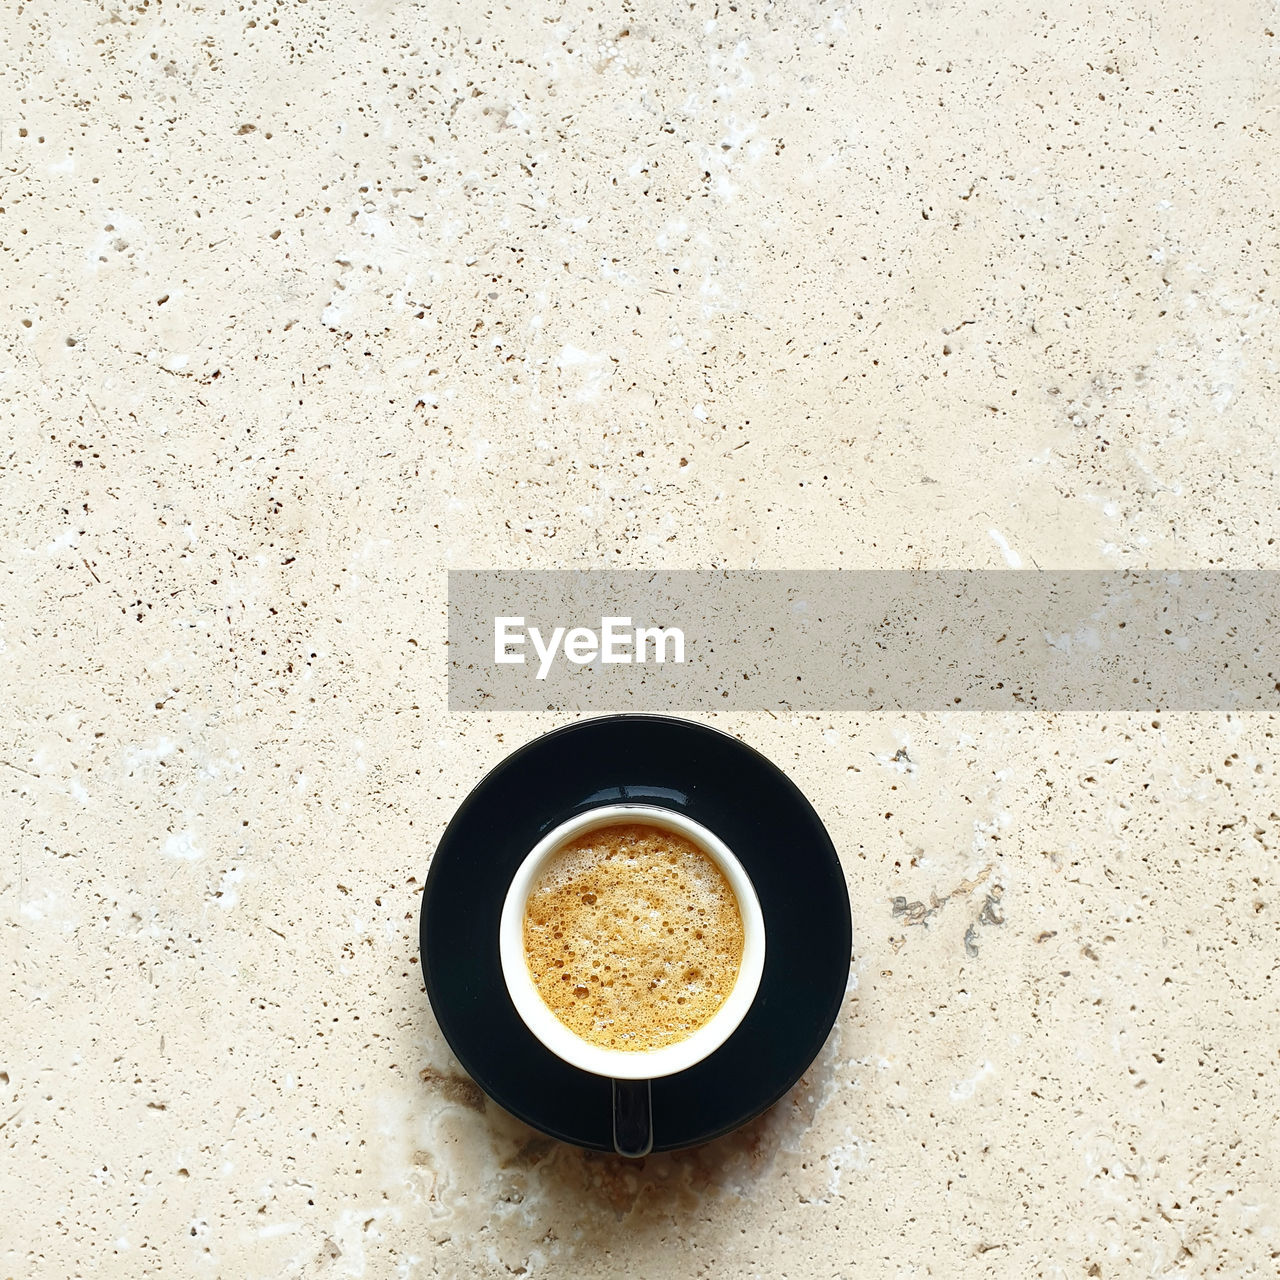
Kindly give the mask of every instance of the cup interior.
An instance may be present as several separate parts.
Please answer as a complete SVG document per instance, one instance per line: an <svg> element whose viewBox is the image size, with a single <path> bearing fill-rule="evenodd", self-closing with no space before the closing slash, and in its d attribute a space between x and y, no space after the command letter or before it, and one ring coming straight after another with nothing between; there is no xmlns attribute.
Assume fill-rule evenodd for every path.
<svg viewBox="0 0 1280 1280"><path fill-rule="evenodd" d="M502 910L499 943L503 977L516 1010L530 1031L554 1054L581 1070L618 1079L653 1079L685 1070L718 1049L739 1025L754 1001L763 971L765 944L763 915L753 885L738 859L717 835L681 812L654 805L616 804L596 807L565 821L544 836L522 862L509 887ZM712 1017L685 1039L655 1049L634 1051L609 1048L584 1040L561 1021L539 995L525 958L523 926L528 897L546 861L568 842L597 829L623 822L644 823L673 831L687 838L716 863L735 895L743 926L743 954L734 986Z"/></svg>

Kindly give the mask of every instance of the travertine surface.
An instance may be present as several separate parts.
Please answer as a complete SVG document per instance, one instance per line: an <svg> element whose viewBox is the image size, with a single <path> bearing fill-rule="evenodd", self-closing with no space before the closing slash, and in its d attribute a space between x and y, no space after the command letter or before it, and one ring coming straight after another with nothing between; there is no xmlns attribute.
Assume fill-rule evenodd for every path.
<svg viewBox="0 0 1280 1280"><path fill-rule="evenodd" d="M448 716L443 693L446 567L1280 566L1275 544L1277 13L1261 0L983 6L970 0L892 4L534 4L13 0L0 14L2 520L0 1153L2 1277L959 1276L1275 1276L1279 1254L1276 723L1258 714L717 717L790 771L828 823L849 875L856 979L828 1047L795 1093L747 1130L700 1150L627 1165L545 1141L486 1103L453 1062L427 1009L416 958L418 897L431 849L459 800L489 766L558 716Z"/></svg>

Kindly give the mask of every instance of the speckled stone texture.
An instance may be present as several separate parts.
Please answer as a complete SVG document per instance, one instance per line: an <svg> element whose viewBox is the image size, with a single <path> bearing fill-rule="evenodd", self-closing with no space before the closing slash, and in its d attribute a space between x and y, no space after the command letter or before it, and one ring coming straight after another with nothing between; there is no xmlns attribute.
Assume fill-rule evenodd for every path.
<svg viewBox="0 0 1280 1280"><path fill-rule="evenodd" d="M847 871L854 913L854 982L827 1048L794 1093L748 1129L703 1149L629 1164L555 1145L496 1111L458 1071L427 1008L416 955L419 894L432 847L459 800L489 766L559 717L446 714L444 570L451 567L1277 567L1277 12L1261 0L1054 4L535 3L10 0L0 13L0 400L2 404L0 637L0 1019L0 1277L342 1277L1274 1277L1279 1266L1276 723L1263 714L715 716L787 768L827 821Z"/></svg>

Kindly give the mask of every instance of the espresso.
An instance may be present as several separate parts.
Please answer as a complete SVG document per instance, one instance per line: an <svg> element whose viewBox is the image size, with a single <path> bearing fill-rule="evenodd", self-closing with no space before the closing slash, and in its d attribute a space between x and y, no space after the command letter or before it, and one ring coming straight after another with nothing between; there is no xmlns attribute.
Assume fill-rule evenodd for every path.
<svg viewBox="0 0 1280 1280"><path fill-rule="evenodd" d="M527 899L523 928L525 960L540 996L558 1019L584 1040L603 1047L635 1051L655 1049L687 1038L714 1015L733 987L742 960L744 929L735 894L715 862L695 844L676 832L648 824L630 823L607 826L574 839L549 857Z"/></svg>

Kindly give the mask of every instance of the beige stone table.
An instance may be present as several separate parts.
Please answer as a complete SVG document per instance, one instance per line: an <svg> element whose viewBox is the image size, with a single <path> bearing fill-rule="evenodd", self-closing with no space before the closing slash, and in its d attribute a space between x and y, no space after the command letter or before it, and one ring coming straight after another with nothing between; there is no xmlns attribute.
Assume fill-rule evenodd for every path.
<svg viewBox="0 0 1280 1280"><path fill-rule="evenodd" d="M1137 6L702 0L485 5L401 0L10 0L0 14L0 574L0 1190L0 1277L861 1277L1274 1277L1280 1267L1276 724L1266 713L718 715L715 722L774 757L811 797L839 848L853 902L854 979L828 1046L791 1096L745 1130L702 1149L630 1165L554 1144L489 1105L454 1062L428 1010L417 959L418 899L432 849L461 796L504 754L562 717L446 713L444 572L451 567L1276 567L1278 13L1262 0L1143 0Z"/></svg>

